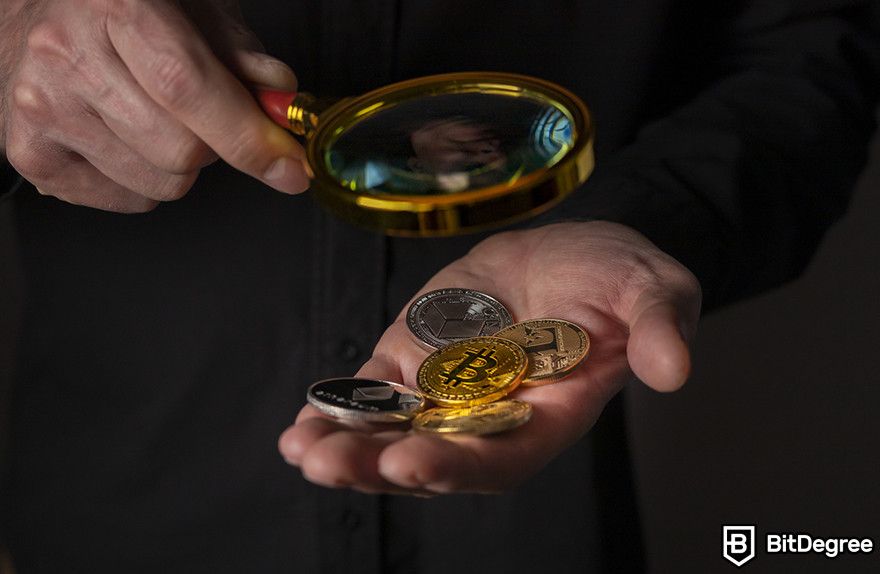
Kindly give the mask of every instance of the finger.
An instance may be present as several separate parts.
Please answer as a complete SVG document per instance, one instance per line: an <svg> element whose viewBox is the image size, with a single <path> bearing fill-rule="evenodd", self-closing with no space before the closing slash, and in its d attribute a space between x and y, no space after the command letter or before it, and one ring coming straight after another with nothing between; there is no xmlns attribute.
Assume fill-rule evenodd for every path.
<svg viewBox="0 0 880 574"><path fill-rule="evenodd" d="M373 356L358 370L356 376L366 378L400 383L415 388L417 368L429 353L418 345L413 339L403 320L398 319L388 327L375 348Z"/></svg>
<svg viewBox="0 0 880 574"><path fill-rule="evenodd" d="M306 451L310 449L316 442L333 433L354 431L369 434L378 434L384 432L395 432L403 429L402 425L386 423L371 423L359 421L336 419L323 414L310 405L306 405L298 414L294 425L285 430L279 438L278 445L279 451L288 463L299 466Z"/></svg>
<svg viewBox="0 0 880 574"><path fill-rule="evenodd" d="M186 194L198 175L198 166L188 173L170 173L154 165L124 143L115 133L111 131L97 112L72 98L54 99L34 85L23 83L15 88L16 110L25 121L22 127L22 137L29 140L31 149L39 149L41 139L54 142L53 147L62 149L71 158L70 152L74 152L76 160L84 158L108 179L122 188L155 201L166 201L178 199ZM41 189L47 188L48 182L43 181ZM106 184L102 184L104 190L109 189ZM43 130L36 126L46 126ZM44 157L43 162L50 160Z"/></svg>
<svg viewBox="0 0 880 574"><path fill-rule="evenodd" d="M135 193L107 177L80 155L46 138L45 134L17 115L24 109L18 104L15 114L11 117L6 150L7 158L20 174L37 187L41 194L53 196L69 203L120 213L139 213L149 211L157 205L156 201Z"/></svg>
<svg viewBox="0 0 880 574"><path fill-rule="evenodd" d="M316 417L306 421L297 420L296 424L285 430L280 436L278 442L278 449L285 461L289 464L297 466L301 464L307 450L319 440L328 435L341 430L340 426L333 420L322 417Z"/></svg>
<svg viewBox="0 0 880 574"><path fill-rule="evenodd" d="M656 390L664 392L674 391L683 386L690 374L691 368L690 352L683 331L693 329L696 322L695 313L687 302L694 299L665 290L647 290L640 295L633 308L630 321L630 335L627 347L627 356L633 373L646 384Z"/></svg>
<svg viewBox="0 0 880 574"><path fill-rule="evenodd" d="M215 54L240 79L247 85L266 87L291 92L298 90L297 78L291 68L281 61L267 54L265 48L254 33L246 24L237 2L227 2L221 3L200 1L192 4L190 10L193 15L192 21L198 25Z"/></svg>
<svg viewBox="0 0 880 574"><path fill-rule="evenodd" d="M278 448L287 463L303 468L305 477L311 481L332 487L345 486L366 493L380 493L403 494L425 497L433 494L423 489L410 489L388 482L376 473L368 470L375 467L379 452L387 445L405 438L409 434L398 425L370 425L360 430L356 430L346 423L328 418L310 406L305 406L298 416L296 424L286 430L279 438ZM365 437L363 445L349 448L349 441L359 442L358 435ZM349 438L335 438L328 440L331 434Z"/></svg>
<svg viewBox="0 0 880 574"><path fill-rule="evenodd" d="M109 179L137 194L156 201L171 201L180 199L188 192L198 176L198 168L188 173L179 174L166 172L146 160L117 137L99 118L95 117L85 130L77 129L63 132L61 143L84 158Z"/></svg>
<svg viewBox="0 0 880 574"><path fill-rule="evenodd" d="M50 176L24 176L25 170L18 171L34 185L41 194L54 197L68 203L118 213L144 213L156 208L158 202L133 192L106 177L85 159L68 150L44 154L47 160L54 160L64 167L63 171Z"/></svg>
<svg viewBox="0 0 880 574"><path fill-rule="evenodd" d="M491 472L475 454L474 450L467 448L456 439L449 439L413 433L413 435L388 448L382 453L378 462L378 473L389 482L409 489L421 489L440 494L454 492L492 492L503 490L500 485L496 488L489 488L482 484L482 479Z"/></svg>
<svg viewBox="0 0 880 574"><path fill-rule="evenodd" d="M537 418L523 426L498 435L482 436L441 437L415 432L383 449L378 461L378 473L389 482L410 489L418 489L441 494L454 492L497 493L513 488L525 478L542 468L558 450L547 447L545 438L538 435L548 427L536 412Z"/></svg>
<svg viewBox="0 0 880 574"><path fill-rule="evenodd" d="M44 67L33 61L26 61L19 71L15 91L22 110L34 125L41 126L49 138L78 151L89 151L94 137L103 138L107 127L135 153L161 170L170 174L186 175L195 172L217 158L216 154L187 128L152 100L137 83L105 39L106 45L92 50L88 59L75 66L76 81L51 75L47 79ZM65 35L54 27L45 27L38 33L32 34L31 43L35 49L49 54L48 58L53 61L72 43L72 39L58 40ZM80 142L85 145L71 145Z"/></svg>
<svg viewBox="0 0 880 574"><path fill-rule="evenodd" d="M217 157L213 150L186 126L154 101L134 79L123 63L116 57L103 56L99 53L94 57L104 59L100 66L102 73L79 94L83 102L96 113L107 127L134 152L162 171L171 174L183 175L195 172L215 161Z"/></svg>
<svg viewBox="0 0 880 574"><path fill-rule="evenodd" d="M295 423L318 417L326 419L330 419L331 418L317 410L316 408L309 404L306 404L300 411L295 419Z"/></svg>
<svg viewBox="0 0 880 574"><path fill-rule="evenodd" d="M305 157L303 149L289 134L269 120L246 89L216 57L183 15L170 6L139 3L126 3L127 9L118 11L108 21L108 31L113 45L137 81L152 98L190 129L230 165L263 181L276 189L290 193L303 192L309 185L304 165Z"/></svg>
<svg viewBox="0 0 880 574"><path fill-rule="evenodd" d="M351 487L356 486L362 489L383 490L393 487L378 473L377 460L382 450L389 444L399 439L403 433L391 433L379 435L372 435L355 431L341 431L329 434L312 445L304 454L300 467L305 477L310 481L321 485L333 487Z"/></svg>
<svg viewBox="0 0 880 574"><path fill-rule="evenodd" d="M560 452L572 445L591 428L606 403L619 388L619 384L608 381L620 381L628 371L621 352L610 349L599 350L598 362L587 368L585 364L564 380L539 388L518 389L512 397L532 404L532 418L523 426L497 434L484 436L456 435L439 436L428 433L415 432L383 449L378 462L379 473L389 482L411 489L420 489L440 494L455 492L496 493L510 490L541 469ZM619 358L603 357L613 354Z"/></svg>

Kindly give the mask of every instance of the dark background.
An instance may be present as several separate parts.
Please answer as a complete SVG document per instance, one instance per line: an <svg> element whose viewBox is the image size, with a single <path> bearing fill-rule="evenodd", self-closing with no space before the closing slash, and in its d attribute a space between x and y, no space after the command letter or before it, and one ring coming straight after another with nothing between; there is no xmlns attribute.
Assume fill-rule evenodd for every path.
<svg viewBox="0 0 880 574"><path fill-rule="evenodd" d="M655 573L719 573L739 571L753 573L880 573L880 304L880 140L875 138L871 163L862 176L847 216L830 231L815 259L800 279L772 292L707 316L700 324L693 376L683 391L665 396L633 383L629 393L632 438L651 569ZM764 536L769 532L805 532L817 537L873 538L875 552L830 560L822 556L764 555ZM721 557L722 525L756 524L757 556L739 570Z"/></svg>

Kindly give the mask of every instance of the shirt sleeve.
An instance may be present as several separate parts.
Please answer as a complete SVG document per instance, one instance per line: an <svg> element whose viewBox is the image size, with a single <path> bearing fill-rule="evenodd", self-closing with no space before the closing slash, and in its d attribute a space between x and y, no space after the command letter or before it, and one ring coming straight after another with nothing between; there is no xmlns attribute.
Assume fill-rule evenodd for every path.
<svg viewBox="0 0 880 574"><path fill-rule="evenodd" d="M880 16L874 2L794 0L790 2L754 2L729 18L714 63L713 78L690 102L646 124L628 146L601 162L587 185L543 219L606 219L633 226L692 270L702 282L707 309L794 278L806 264L826 229L843 214L856 179L866 161L868 144L875 127L874 112L880 87Z"/></svg>

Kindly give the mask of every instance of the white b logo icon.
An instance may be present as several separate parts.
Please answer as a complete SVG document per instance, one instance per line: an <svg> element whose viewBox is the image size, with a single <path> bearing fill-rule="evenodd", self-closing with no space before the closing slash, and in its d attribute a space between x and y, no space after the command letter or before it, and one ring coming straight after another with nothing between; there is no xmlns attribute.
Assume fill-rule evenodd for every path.
<svg viewBox="0 0 880 574"><path fill-rule="evenodd" d="M750 560L755 556L755 526L723 526L723 556L737 567L741 566Z"/></svg>

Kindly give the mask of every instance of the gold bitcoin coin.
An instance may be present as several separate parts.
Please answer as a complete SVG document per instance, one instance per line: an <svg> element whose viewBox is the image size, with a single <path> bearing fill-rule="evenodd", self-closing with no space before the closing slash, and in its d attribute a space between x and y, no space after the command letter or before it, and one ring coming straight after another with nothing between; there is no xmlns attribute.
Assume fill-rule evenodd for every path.
<svg viewBox="0 0 880 574"><path fill-rule="evenodd" d="M520 384L527 367L527 358L524 350L510 340L493 337L476 337L448 345L436 351L427 357L420 367L417 380L419 389L438 405L449 407L472 406L497 400L511 392Z"/></svg>
<svg viewBox="0 0 880 574"><path fill-rule="evenodd" d="M494 336L510 340L514 342L524 349L528 357L529 366L522 384L526 386L537 386L554 382L569 374L587 357L590 347L590 340L586 331L577 325L560 319L537 319L517 323L496 333Z"/></svg>
<svg viewBox="0 0 880 574"><path fill-rule="evenodd" d="M448 434L461 434L482 435L496 433L516 428L526 423L531 418L532 408L530 404L517 400L505 400L501 401L462 408L434 408L423 412L416 416L412 423L415 430L426 432Z"/></svg>

